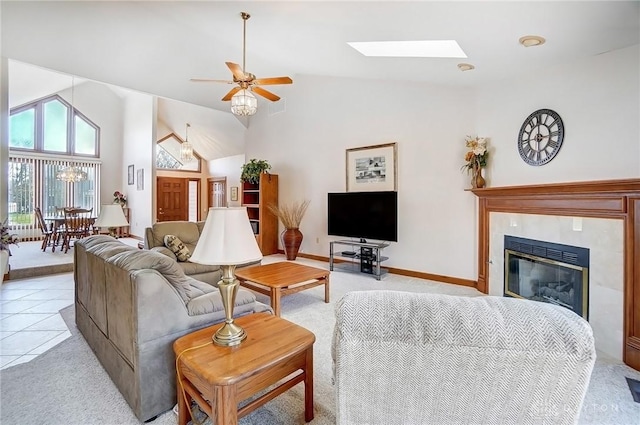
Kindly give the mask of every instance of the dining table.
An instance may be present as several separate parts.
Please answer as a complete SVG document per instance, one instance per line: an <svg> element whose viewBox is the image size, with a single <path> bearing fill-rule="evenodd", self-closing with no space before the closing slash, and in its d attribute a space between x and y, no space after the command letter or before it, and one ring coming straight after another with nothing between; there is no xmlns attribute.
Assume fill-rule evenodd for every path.
<svg viewBox="0 0 640 425"><path fill-rule="evenodd" d="M64 232L63 228L65 221L65 217L57 215L55 216L48 216L42 217L45 221L52 224L52 228L53 232L52 238L54 246L59 246L60 241L60 237L59 232ZM98 217L90 216L89 220L92 226L95 221Z"/></svg>

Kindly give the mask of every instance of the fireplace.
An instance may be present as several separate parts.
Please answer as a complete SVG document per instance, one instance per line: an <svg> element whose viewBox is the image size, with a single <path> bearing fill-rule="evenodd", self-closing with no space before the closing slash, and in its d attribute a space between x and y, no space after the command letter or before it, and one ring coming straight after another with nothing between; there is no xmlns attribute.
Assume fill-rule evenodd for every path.
<svg viewBox="0 0 640 425"><path fill-rule="evenodd" d="M616 226L607 226L615 231L614 251L605 251L600 257L594 252L600 249L599 240L609 238L610 233L595 231L591 255L599 261L590 263L589 278L590 306L589 317L594 333L596 348L624 362L635 370L640 370L640 178L570 182L503 187L493 187L471 190L478 198L478 262L477 289L481 292L502 295L504 291L504 256L503 247L505 231L501 233L498 240L489 243L495 228L490 217L513 214L537 217L553 217L558 220L569 220L562 228L566 231L574 233L572 218L595 219L598 223L616 221ZM563 231L556 228L552 235L523 234L519 236L541 239L553 240ZM612 266L613 282L600 266L604 261L606 269ZM492 261L491 248L499 246ZM531 230L540 225L537 219L532 225ZM575 240L571 244L581 246L582 242ZM609 261L609 254L613 254L614 264ZM491 269L498 262L500 267ZM490 282L496 282L492 290ZM512 226L507 223L505 230Z"/></svg>
<svg viewBox="0 0 640 425"><path fill-rule="evenodd" d="M579 247L504 235L504 296L514 297L550 303L567 308L588 320L589 249Z"/></svg>

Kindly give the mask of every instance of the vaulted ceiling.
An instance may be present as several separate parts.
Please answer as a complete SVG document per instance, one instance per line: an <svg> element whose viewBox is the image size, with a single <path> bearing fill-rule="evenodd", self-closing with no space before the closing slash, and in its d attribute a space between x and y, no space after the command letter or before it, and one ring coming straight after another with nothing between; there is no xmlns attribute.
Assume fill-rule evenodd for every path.
<svg viewBox="0 0 640 425"><path fill-rule="evenodd" d="M3 1L0 5L2 55L11 59L76 76L75 83L80 85L86 79L109 84L112 89L122 95L129 89L160 96L159 119L170 130L184 138L185 122L192 122L190 140L204 158L213 159L243 152L242 126L229 112L229 103L220 100L232 86L224 84L190 82L193 77L231 79L225 60L242 64L242 11L250 12L251 17L247 23L246 70L260 78L285 75L293 77L294 86L269 86L271 91L285 98L290 90L295 90L296 75L306 75L404 81L469 87L535 73L544 78L544 71L550 67L640 43L640 1L498 1L443 2L427 1L339 1L331 2L309 1L170 1ZM469 58L463 59L403 58L376 58L363 56L346 43L351 41L418 40L456 40ZM19 71L11 74L10 91L21 97L11 99L12 106L71 86L70 77L14 64ZM519 37L532 34L545 37L547 42L541 47L525 48L518 43ZM461 72L456 66L462 62L474 64L474 71ZM260 98L260 110L269 102Z"/></svg>
<svg viewBox="0 0 640 425"><path fill-rule="evenodd" d="M2 54L13 59L115 85L224 111L229 111L229 103L220 101L230 85L189 82L192 77L230 79L230 73L224 61L242 63L242 11L250 12L251 18L247 24L246 70L260 77L288 75L294 79L299 74L389 80L404 80L438 84L471 86L518 76L524 73L541 72L552 65L638 44L640 39L640 2L601 1L451 2L414 1L408 2L383 1L362 2L264 1L252 2L230 1L175 1L169 2L71 1L65 2L1 1ZM351 41L417 40L424 39L455 39L469 57L465 59L383 58L364 57L345 43ZM538 48L525 48L518 44L519 37L530 34L544 36L548 43ZM477 69L461 73L456 66L459 62L472 63ZM286 96L287 86L272 86L275 93Z"/></svg>

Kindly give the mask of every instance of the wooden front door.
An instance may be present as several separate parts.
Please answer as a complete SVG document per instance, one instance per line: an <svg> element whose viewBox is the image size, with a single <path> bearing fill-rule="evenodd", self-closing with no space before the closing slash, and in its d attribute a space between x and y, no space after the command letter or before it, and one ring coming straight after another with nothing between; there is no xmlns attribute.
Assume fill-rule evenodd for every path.
<svg viewBox="0 0 640 425"><path fill-rule="evenodd" d="M179 178L157 177L157 221L177 221L188 220L188 183L187 179Z"/></svg>

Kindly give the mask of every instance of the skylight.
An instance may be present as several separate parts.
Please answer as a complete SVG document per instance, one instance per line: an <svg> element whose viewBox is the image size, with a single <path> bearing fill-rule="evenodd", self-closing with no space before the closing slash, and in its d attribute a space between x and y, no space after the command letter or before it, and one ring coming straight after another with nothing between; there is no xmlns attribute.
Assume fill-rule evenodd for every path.
<svg viewBox="0 0 640 425"><path fill-rule="evenodd" d="M444 58L467 58L467 56L455 40L419 40L417 41L390 41L368 42L348 42L349 45L361 53L366 56L383 57L421 57Z"/></svg>

